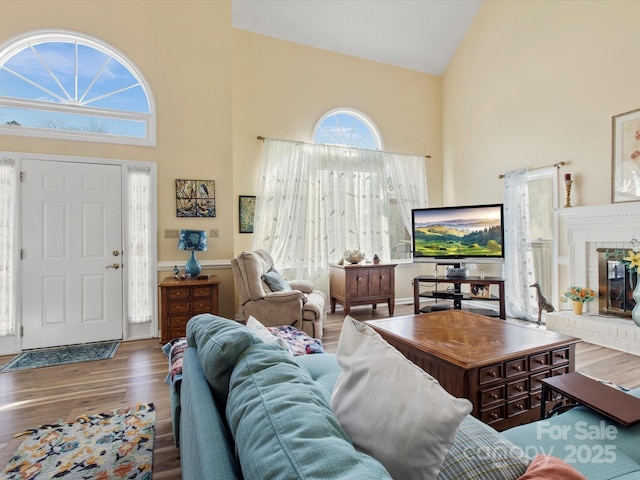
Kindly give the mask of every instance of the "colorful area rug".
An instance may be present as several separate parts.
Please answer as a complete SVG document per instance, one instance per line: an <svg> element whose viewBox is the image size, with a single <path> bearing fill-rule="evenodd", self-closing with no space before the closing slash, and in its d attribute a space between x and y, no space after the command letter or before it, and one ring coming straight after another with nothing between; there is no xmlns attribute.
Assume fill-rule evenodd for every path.
<svg viewBox="0 0 640 480"><path fill-rule="evenodd" d="M40 480L57 478L76 479L110 480L127 479L152 480L153 453L155 430L155 409L153 404L140 404L133 408L128 407L106 414L79 417L73 422L42 426L17 435L30 435L27 439L22 443L3 471L3 480Z"/></svg>
<svg viewBox="0 0 640 480"><path fill-rule="evenodd" d="M0 372L11 372L42 367L54 366L91 361L108 359L114 356L120 343L118 340L113 342L106 342L85 344L51 348L35 350L21 353L15 357L0 369Z"/></svg>

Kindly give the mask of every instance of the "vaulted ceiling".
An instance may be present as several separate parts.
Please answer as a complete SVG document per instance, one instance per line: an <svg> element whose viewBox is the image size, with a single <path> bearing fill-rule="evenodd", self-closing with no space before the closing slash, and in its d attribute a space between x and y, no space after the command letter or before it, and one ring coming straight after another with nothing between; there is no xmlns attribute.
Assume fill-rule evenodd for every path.
<svg viewBox="0 0 640 480"><path fill-rule="evenodd" d="M436 75L442 75L479 8L483 0L232 0L233 27L302 44Z"/></svg>

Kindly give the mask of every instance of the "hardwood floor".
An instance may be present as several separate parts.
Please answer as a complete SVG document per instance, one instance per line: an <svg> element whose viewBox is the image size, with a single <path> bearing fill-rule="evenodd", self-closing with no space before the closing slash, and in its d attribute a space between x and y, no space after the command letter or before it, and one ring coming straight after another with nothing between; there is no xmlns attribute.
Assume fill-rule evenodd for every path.
<svg viewBox="0 0 640 480"><path fill-rule="evenodd" d="M14 434L36 426L61 420L70 421L82 414L106 412L128 405L151 402L157 407L156 440L154 452L154 479L181 479L179 451L174 445L171 427L169 389L164 380L167 370L167 362L157 339L122 343L113 359L65 366L44 368L12 373L0 373L0 466L4 467L23 439L13 438ZM631 388L640 388L640 357L589 344L578 344L576 366L579 371ZM344 315L341 309L329 315L324 334L323 342L326 352L335 353ZM388 314L386 306L380 305L375 311L367 306L351 308L351 315L360 320L387 318ZM396 305L395 316L413 314L413 305ZM0 357L0 366L9 361L11 356Z"/></svg>
<svg viewBox="0 0 640 480"><path fill-rule="evenodd" d="M156 408L156 435L154 453L154 479L181 479L179 452L174 444L171 426L169 394L168 386L163 382L167 371L167 362L157 339L122 343L113 359L37 369L11 373L0 373L0 467L4 467L25 437L13 438L13 435L29 428L59 421L71 421L80 415L106 412L137 403L153 403ZM12 356L0 357L0 365L7 363Z"/></svg>

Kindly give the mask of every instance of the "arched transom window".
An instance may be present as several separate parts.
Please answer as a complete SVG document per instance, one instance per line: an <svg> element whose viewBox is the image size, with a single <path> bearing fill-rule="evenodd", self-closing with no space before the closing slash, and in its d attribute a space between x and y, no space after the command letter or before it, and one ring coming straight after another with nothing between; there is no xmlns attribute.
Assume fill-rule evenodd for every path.
<svg viewBox="0 0 640 480"><path fill-rule="evenodd" d="M377 150L382 150L382 139L377 129L371 120L361 113L355 110L342 108L333 110L327 113L319 120L314 129L313 142L321 144L330 144Z"/></svg>
<svg viewBox="0 0 640 480"><path fill-rule="evenodd" d="M152 95L142 75L126 57L111 47L93 38L78 33L62 31L46 31L26 34L12 39L0 45L0 133L63 138L114 143L145 145L155 145L155 110Z"/></svg>

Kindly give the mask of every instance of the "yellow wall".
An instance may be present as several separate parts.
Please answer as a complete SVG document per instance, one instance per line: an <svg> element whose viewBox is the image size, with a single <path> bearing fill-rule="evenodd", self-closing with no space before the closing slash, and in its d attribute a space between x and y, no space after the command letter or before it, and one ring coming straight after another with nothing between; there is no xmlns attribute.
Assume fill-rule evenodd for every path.
<svg viewBox="0 0 640 480"><path fill-rule="evenodd" d="M233 108L234 190L237 195L256 195L258 180L258 164L262 143L256 140L257 136L304 141L310 141L315 124L323 114L337 107L353 108L367 115L378 126L387 150L407 153L431 155L432 159L426 160L430 204L439 206L442 201L441 132L441 103L440 78L434 76L317 49L240 30L233 29ZM412 298L412 278L416 275L417 267L398 268L396 274L396 298ZM236 233L235 253L251 248L251 235ZM236 206L235 221L237 231L237 210Z"/></svg>
<svg viewBox="0 0 640 480"><path fill-rule="evenodd" d="M440 78L405 69L394 67L234 29L233 34L233 87L234 189L239 194L255 195L258 181L256 163L263 145L255 139L259 135L275 138L310 141L315 124L323 114L337 107L353 108L367 115L379 128L387 150L416 154L430 154L433 158L427 162L429 196L432 204L440 204L442 195L441 152L441 106ZM238 234L236 252L250 248L251 236Z"/></svg>
<svg viewBox="0 0 640 480"><path fill-rule="evenodd" d="M640 61L638 57L638 23L640 19L640 2L618 1L537 1L488 1L484 2L443 77L443 155L445 204L501 201L503 183L496 175L515 168L543 166L561 161L570 163L560 171L573 175L572 203L577 206L611 203L611 116L640 108Z"/></svg>

